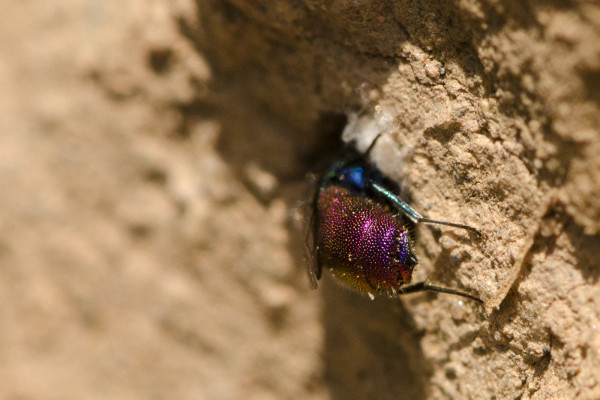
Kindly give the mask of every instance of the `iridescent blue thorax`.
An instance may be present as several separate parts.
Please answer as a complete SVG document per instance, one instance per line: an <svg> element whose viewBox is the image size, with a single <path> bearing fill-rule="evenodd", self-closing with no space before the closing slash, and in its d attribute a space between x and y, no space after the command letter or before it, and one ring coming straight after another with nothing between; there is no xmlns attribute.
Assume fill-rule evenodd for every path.
<svg viewBox="0 0 600 400"><path fill-rule="evenodd" d="M380 170L363 160L359 159L351 162L343 161L339 161L333 164L329 170L322 178L320 184L320 190L324 189L330 186L339 186L347 189L357 195L367 195L368 187L369 182L375 182L381 184L384 182L384 177Z"/></svg>

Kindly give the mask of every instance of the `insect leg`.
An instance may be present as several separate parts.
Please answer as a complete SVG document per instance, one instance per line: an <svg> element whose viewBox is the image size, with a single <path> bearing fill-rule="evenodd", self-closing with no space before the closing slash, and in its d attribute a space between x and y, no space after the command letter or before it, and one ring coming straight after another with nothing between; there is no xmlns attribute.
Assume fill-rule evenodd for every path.
<svg viewBox="0 0 600 400"><path fill-rule="evenodd" d="M430 291L434 292L452 294L471 299L481 303L483 303L483 301L477 297L469 293L458 290L430 284L425 282L416 283L404 286L396 290L399 295L418 292L425 291Z"/></svg>
<svg viewBox="0 0 600 400"><path fill-rule="evenodd" d="M415 224L442 225L454 227L471 231L481 237L481 233L476 229L467 225L444 221L436 220L425 218L391 191L376 182L369 182L368 186L381 196L388 200L393 204L406 216Z"/></svg>

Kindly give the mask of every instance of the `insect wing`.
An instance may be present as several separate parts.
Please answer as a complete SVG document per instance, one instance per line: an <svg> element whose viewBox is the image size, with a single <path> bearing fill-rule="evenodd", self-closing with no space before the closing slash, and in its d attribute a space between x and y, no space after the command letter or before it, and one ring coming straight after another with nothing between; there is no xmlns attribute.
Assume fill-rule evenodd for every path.
<svg viewBox="0 0 600 400"><path fill-rule="evenodd" d="M311 199L304 206L304 213L301 214L305 216L304 226L305 232L305 253L307 268L307 273L311 289L316 289L318 286L318 281L321 277L321 267L318 262L317 252L318 252L316 237L318 227L316 203L318 198L319 191L318 186L318 180L316 175L310 175L310 185L313 194Z"/></svg>

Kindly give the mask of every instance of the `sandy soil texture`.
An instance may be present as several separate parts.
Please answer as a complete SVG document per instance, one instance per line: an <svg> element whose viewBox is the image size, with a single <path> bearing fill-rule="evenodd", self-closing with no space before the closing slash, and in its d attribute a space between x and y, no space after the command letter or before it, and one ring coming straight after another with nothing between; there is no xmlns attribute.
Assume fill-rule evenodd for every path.
<svg viewBox="0 0 600 400"><path fill-rule="evenodd" d="M0 399L600 399L600 6L588 1L444 0L434 2L370 0L199 0L106 2L61 0L50 2L6 2L0 20L0 185ZM306 177L334 155L345 124L347 134L367 143L371 134L385 134L371 154L378 166L401 185L402 196L428 217L471 224L484 234L480 240L451 228L418 227L416 250L420 263L414 279L429 279L479 294L485 307L453 296L420 293L397 299L377 297L374 301L344 289L325 276L317 292L308 290L301 215L311 191Z"/></svg>

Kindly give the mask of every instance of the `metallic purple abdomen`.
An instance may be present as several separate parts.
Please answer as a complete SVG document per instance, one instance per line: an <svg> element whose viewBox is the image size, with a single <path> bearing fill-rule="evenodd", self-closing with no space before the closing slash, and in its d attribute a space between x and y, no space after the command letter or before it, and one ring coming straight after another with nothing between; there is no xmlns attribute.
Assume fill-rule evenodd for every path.
<svg viewBox="0 0 600 400"><path fill-rule="evenodd" d="M413 266L406 262L411 253L408 241L408 232L401 219L395 216L381 205L367 198L354 195L348 190L339 186L330 186L320 191L317 207L318 216L317 255L319 264L331 271L334 276L349 286L364 292L393 291L402 285L410 282Z"/></svg>

